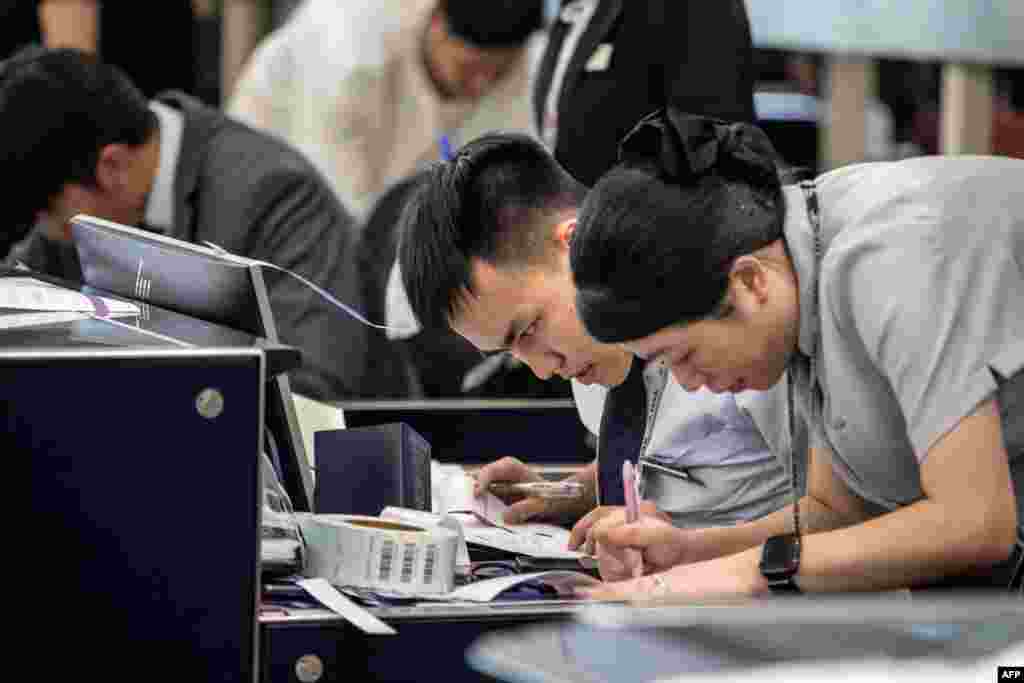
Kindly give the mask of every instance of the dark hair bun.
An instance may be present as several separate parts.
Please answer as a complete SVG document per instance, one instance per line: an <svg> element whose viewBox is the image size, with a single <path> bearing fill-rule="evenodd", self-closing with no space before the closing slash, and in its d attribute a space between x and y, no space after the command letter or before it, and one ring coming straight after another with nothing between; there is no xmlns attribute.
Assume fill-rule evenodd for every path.
<svg viewBox="0 0 1024 683"><path fill-rule="evenodd" d="M709 174L716 174L728 179L745 181L756 187L778 184L777 162L779 157L765 133L755 126L745 123L728 123L718 119L691 115L669 108L656 111L642 119L623 140L619 149L619 161L625 165L650 169L666 180L678 184L689 184Z"/></svg>

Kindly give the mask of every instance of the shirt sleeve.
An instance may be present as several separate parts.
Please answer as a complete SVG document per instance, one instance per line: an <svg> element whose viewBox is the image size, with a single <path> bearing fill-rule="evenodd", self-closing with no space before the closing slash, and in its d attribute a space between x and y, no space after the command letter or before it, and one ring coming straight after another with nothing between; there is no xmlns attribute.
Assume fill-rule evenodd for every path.
<svg viewBox="0 0 1024 683"><path fill-rule="evenodd" d="M909 206L902 207L890 219L899 222L900 232L888 231L839 250L841 256L828 255L823 265L827 287L821 292L831 305L841 339L853 353L863 351L888 384L901 411L917 460L922 463L932 446L997 390L996 374L1008 375L1020 370L1024 362L1024 280L1013 254L1013 221L1002 215L967 210L944 216Z"/></svg>

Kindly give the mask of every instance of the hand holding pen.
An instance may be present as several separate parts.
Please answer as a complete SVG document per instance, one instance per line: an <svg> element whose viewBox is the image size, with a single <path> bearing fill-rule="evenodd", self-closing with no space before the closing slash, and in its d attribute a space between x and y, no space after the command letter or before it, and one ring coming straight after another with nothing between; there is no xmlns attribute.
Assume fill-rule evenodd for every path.
<svg viewBox="0 0 1024 683"><path fill-rule="evenodd" d="M562 523L573 521L586 513L593 504L593 493L581 479L574 477L557 481L546 481L530 467L514 457L504 457L483 467L473 475L475 480L473 495L480 496L487 492L492 493L509 505L503 516L504 523L515 524L540 519L551 522Z"/></svg>

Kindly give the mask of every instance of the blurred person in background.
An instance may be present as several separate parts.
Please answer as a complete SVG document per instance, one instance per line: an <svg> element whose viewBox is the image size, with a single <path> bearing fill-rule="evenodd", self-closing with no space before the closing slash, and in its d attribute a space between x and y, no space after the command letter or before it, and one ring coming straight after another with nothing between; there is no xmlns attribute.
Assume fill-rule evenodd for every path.
<svg viewBox="0 0 1024 683"><path fill-rule="evenodd" d="M195 243L211 242L235 254L266 261L300 274L361 309L353 254L354 222L309 161L281 141L250 128L174 90L148 100L120 70L81 50L30 47L0 63L0 129L18 132L0 142L0 174L20 179L19 191L8 198L9 226L31 226L31 233L11 250L9 261L78 282L83 278L68 223L75 214L83 213ZM303 366L292 374L294 391L319 400L357 396L365 351L365 328L292 277L280 277L269 285L269 295L282 341L303 350Z"/></svg>
<svg viewBox="0 0 1024 683"><path fill-rule="evenodd" d="M258 128L276 134L301 149L327 177L346 206L361 219L383 190L434 159L449 156L459 145L492 128L526 130L530 129L527 49L531 36L543 26L542 0L494 3L466 0L307 0L295 10L284 26L270 34L257 48L239 79L227 107L229 114Z"/></svg>
<svg viewBox="0 0 1024 683"><path fill-rule="evenodd" d="M533 95L535 123L543 141L559 163L580 182L589 187L615 163L618 143L642 117L669 104L681 111L733 121L754 122L752 46L748 16L743 0L563 0L538 69Z"/></svg>
<svg viewBox="0 0 1024 683"><path fill-rule="evenodd" d="M537 66L532 93L532 112L535 129L561 166L587 187L614 164L619 140L645 115L670 103L685 110L730 120L754 121L750 28L743 0L725 0L713 3L684 0L578 0L557 2L549 2L557 16L547 33L547 44ZM476 368L475 377L505 377L516 372L532 387L543 387L559 396L568 394L568 383L555 381L537 384L514 355L490 358ZM394 267L388 280L388 300L399 304L388 308L392 313L406 309L397 271ZM462 356L469 357L463 339L430 329L409 340L439 335L446 342L436 350L462 349ZM396 327L417 330L415 321L401 317L388 319Z"/></svg>

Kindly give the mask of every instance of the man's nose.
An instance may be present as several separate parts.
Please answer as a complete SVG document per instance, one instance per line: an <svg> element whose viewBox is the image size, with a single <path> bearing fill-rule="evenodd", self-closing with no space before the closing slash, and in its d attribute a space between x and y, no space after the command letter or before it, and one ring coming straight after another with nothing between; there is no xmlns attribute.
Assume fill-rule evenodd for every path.
<svg viewBox="0 0 1024 683"><path fill-rule="evenodd" d="M556 355L552 353L533 348L534 349L513 349L512 353L515 358L526 364L537 377L542 380L549 380L557 370L561 367L561 363Z"/></svg>

